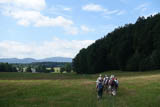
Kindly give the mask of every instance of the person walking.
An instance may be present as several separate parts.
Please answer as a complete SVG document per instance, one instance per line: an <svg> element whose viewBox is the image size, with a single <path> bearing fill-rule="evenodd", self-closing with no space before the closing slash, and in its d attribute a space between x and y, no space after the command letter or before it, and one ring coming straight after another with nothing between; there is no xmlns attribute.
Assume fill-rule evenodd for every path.
<svg viewBox="0 0 160 107"><path fill-rule="evenodd" d="M100 73L99 78L98 76L96 83L97 81L96 85L97 95L98 100L102 98L103 90L103 79L101 74Z"/></svg>
<svg viewBox="0 0 160 107"><path fill-rule="evenodd" d="M103 91L103 80L101 79L99 80L98 81L98 82L96 86L97 92L97 96L98 100L102 99Z"/></svg>
<svg viewBox="0 0 160 107"><path fill-rule="evenodd" d="M106 74L103 80L103 87L105 92L107 93L108 91L108 84L109 78Z"/></svg>

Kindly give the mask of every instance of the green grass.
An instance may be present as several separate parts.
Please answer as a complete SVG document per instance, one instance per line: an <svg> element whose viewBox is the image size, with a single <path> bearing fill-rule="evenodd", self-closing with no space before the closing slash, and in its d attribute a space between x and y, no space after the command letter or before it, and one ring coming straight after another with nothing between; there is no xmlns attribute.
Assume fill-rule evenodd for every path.
<svg viewBox="0 0 160 107"><path fill-rule="evenodd" d="M102 75L106 74L111 75L109 74L114 74L119 78L120 85L117 96L112 97L104 93L103 99L97 102L95 84L96 79L99 74L89 75L78 75L74 73L59 74L49 73L51 74L39 73L0 73L0 107L159 107L160 103L160 71L146 72L135 72L137 73L130 72L110 71L112 72L103 73Z"/></svg>

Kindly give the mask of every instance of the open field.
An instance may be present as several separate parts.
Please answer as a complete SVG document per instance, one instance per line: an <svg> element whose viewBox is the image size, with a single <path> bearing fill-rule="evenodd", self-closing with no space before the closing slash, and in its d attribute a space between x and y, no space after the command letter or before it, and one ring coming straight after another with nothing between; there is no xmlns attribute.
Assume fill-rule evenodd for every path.
<svg viewBox="0 0 160 107"><path fill-rule="evenodd" d="M99 74L89 75L78 75L73 73L67 74L56 74L52 73L48 74L42 73L34 73L36 74L28 73L0 73L0 107L37 107L159 107L160 103L160 71L146 72L140 72L132 73L128 72L112 71L113 72L103 73L104 74L114 74L119 78L120 85L117 96L113 97L105 94L102 100L98 101L96 97L95 82Z"/></svg>

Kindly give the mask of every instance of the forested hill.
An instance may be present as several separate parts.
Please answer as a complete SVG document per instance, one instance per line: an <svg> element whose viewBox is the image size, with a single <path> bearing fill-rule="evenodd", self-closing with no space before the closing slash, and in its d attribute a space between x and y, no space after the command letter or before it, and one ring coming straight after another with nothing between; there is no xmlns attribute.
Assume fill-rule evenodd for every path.
<svg viewBox="0 0 160 107"><path fill-rule="evenodd" d="M109 70L136 71L142 71L156 69L160 69L160 14L156 14L158 15L151 16L145 19L144 17L139 17L136 22L135 24L126 24L125 26L117 28L112 32L108 34L91 45L86 49L82 49L76 56L73 60L74 70L78 73L96 73L105 71Z"/></svg>

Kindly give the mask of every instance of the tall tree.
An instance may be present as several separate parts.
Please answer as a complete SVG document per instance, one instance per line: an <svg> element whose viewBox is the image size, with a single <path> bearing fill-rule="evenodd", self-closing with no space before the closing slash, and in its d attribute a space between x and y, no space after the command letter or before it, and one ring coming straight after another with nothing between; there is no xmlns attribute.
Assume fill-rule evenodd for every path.
<svg viewBox="0 0 160 107"><path fill-rule="evenodd" d="M135 24L126 24L125 26L116 28L115 30L109 33L101 39L97 40L93 44L89 46L85 49L80 50L80 51L73 60L73 67L75 72L80 73L96 73L103 72L108 70L112 70L119 69L123 71L127 70L132 71L142 71L156 69L160 69L160 50L160 14L156 14L158 15L148 17L148 18L143 17L139 17L136 22Z"/></svg>

